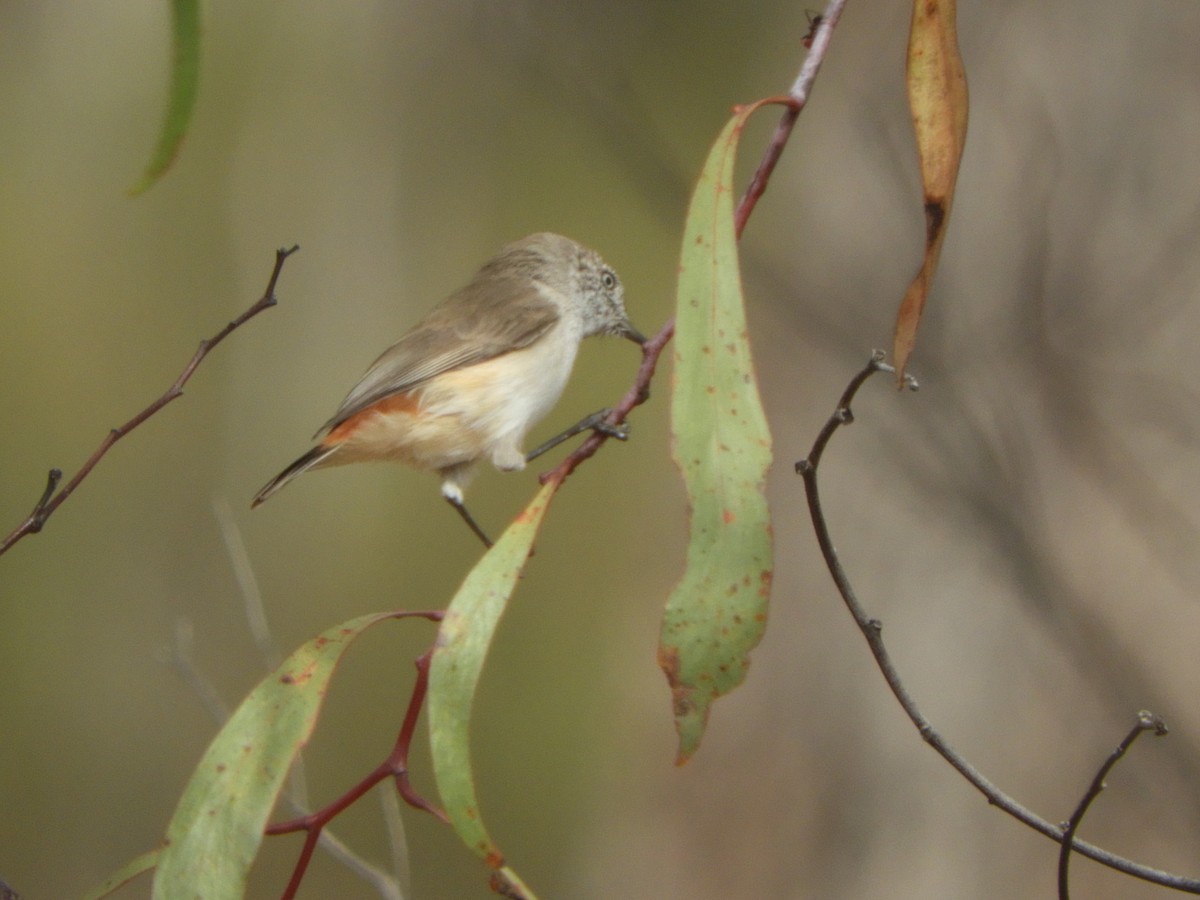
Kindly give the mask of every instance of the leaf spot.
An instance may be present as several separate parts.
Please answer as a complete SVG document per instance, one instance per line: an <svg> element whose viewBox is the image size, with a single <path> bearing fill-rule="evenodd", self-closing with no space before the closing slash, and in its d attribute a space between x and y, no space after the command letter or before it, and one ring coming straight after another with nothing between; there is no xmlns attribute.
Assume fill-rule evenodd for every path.
<svg viewBox="0 0 1200 900"><path fill-rule="evenodd" d="M927 234L926 238L927 244L932 244L937 240L945 220L945 205L940 199L926 198L925 209L927 228Z"/></svg>

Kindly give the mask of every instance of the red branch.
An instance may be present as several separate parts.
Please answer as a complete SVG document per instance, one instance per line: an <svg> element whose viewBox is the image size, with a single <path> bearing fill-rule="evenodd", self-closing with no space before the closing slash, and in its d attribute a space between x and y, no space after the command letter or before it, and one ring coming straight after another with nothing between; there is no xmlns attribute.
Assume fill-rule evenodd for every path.
<svg viewBox="0 0 1200 900"><path fill-rule="evenodd" d="M50 470L45 490L29 515L0 542L0 556L24 536L40 532L48 519L85 479L114 444L182 394L183 388L207 355L232 332L255 316L278 303L274 293L285 260L299 247L277 250L274 266L265 292L252 306L210 338L203 340L187 365L165 393L124 424L111 430L83 466L62 489L55 492L62 477L62 471L56 468Z"/></svg>
<svg viewBox="0 0 1200 900"><path fill-rule="evenodd" d="M660 331L642 345L643 357L634 383L605 419L606 424L614 426L621 424L633 408L646 402L650 397L649 389L659 358L674 333L674 317L664 324ZM538 480L543 484L553 481L560 485L582 462L591 457L608 438L606 433L594 431L554 469L541 475Z"/></svg>
<svg viewBox="0 0 1200 900"><path fill-rule="evenodd" d="M415 660L417 675L401 729L391 752L378 766L345 793L323 808L305 816L268 826L265 830L266 835L279 835L301 831L307 832L305 841L289 882L282 896L283 900L294 898L325 826L343 811L388 777L394 777L399 796L409 805L430 813L445 823L449 821L444 812L420 795L411 785L408 768L408 757L418 718L427 692L429 671L433 651L432 647ZM397 617L422 617L439 623L445 614L440 611L401 612Z"/></svg>
<svg viewBox="0 0 1200 900"><path fill-rule="evenodd" d="M825 12L814 18L812 27L803 41L809 50L798 76L788 93L788 103L761 161L735 212L735 231L739 239L758 200L765 191L772 173L789 139L794 126L806 104L814 81L826 54L833 29L840 17L845 0L831 0Z"/></svg>
<svg viewBox="0 0 1200 900"><path fill-rule="evenodd" d="M389 775L394 776L401 796L410 805L429 812L445 821L445 814L416 793L408 780L407 759L413 731L427 688L431 649L417 660L418 676L403 727L391 754L355 786L323 809L301 818L269 826L265 833L272 835L301 831L307 832L304 845L283 898L287 900L294 897L325 825ZM739 238L787 143L828 45L832 28L839 17L845 0L832 0L811 38L812 46L799 76L784 101L787 109L753 178L735 213L736 234ZM622 424L631 411L649 399L650 387L661 355L674 335L675 321L672 316L642 347L643 356L633 384L604 420L610 427ZM540 483L561 485L581 463L592 457L611 435L594 431L555 468L539 476ZM492 888L503 895L503 884L493 878Z"/></svg>
<svg viewBox="0 0 1200 900"><path fill-rule="evenodd" d="M771 175L787 144L794 126L807 101L812 86L828 48L833 29L839 20L846 0L830 0L825 12L821 14L803 41L809 50L797 78L785 98L781 99L786 109L747 189L735 210L735 232L739 240L750 215L766 189ZM660 356L674 334L675 320L672 316L654 336L643 345L643 358L633 385L605 419L607 425L616 426L622 424L629 413L649 398L649 388ZM610 436L602 432L594 431L555 468L539 477L541 485L553 481L560 484L583 462L592 456Z"/></svg>

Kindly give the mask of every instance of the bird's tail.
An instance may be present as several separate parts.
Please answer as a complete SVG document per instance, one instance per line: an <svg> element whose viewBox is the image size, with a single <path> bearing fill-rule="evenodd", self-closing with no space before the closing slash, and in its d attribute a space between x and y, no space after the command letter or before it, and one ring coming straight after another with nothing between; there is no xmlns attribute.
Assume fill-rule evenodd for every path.
<svg viewBox="0 0 1200 900"><path fill-rule="evenodd" d="M251 504L251 508L255 508L269 498L293 479L299 475L322 462L338 449L338 445L319 445L314 447L287 467L263 487L254 497Z"/></svg>

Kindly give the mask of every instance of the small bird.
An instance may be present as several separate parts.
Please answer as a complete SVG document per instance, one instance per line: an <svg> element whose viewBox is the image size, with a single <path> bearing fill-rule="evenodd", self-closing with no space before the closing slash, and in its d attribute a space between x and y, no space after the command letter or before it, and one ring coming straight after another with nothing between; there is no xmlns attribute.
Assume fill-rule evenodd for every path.
<svg viewBox="0 0 1200 900"><path fill-rule="evenodd" d="M568 436L592 428L623 437L602 422L604 410L587 418L527 457L522 448L527 431L550 411L564 390L582 338L601 334L620 335L642 345L646 339L631 325L624 306L624 290L616 272L596 253L564 236L540 232L504 246L467 284L437 305L374 362L315 436L319 442L264 486L251 501L255 508L293 479L311 469L362 461L391 460L440 473L442 494L488 547L491 542L467 510L462 493L482 460L489 459L500 471L521 471L528 460Z"/></svg>

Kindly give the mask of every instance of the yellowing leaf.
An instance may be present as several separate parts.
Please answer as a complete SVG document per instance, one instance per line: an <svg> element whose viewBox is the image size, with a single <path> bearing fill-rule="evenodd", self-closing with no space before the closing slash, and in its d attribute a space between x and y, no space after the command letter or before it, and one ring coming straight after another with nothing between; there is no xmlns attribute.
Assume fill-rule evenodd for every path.
<svg viewBox="0 0 1200 900"><path fill-rule="evenodd" d="M132 860L112 875L102 884L85 895L83 900L101 900L130 882L139 875L152 869L156 866L161 852L161 847L142 854Z"/></svg>
<svg viewBox="0 0 1200 900"><path fill-rule="evenodd" d="M369 627L398 614L376 613L344 622L303 645L253 690L216 736L194 772L171 819L155 873L152 893L155 899L243 897L247 874L259 848L268 818L294 757L311 735L333 670L350 642Z"/></svg>
<svg viewBox="0 0 1200 900"><path fill-rule="evenodd" d="M461 840L493 869L509 895L533 899L533 895L506 864L503 855L488 833L482 820L470 762L469 725L476 691L493 635L528 558L545 513L560 482L551 480L542 488L527 507L469 573L446 610L430 665L428 699L430 736L434 774L444 809Z"/></svg>
<svg viewBox="0 0 1200 900"><path fill-rule="evenodd" d="M914 0L907 67L908 94L919 155L925 202L926 234L923 264L906 292L898 313L894 338L894 356L898 384L903 384L905 369L915 344L917 331L938 261L950 214L958 171L966 138L968 111L968 98L965 72L957 44L955 0Z"/></svg>
<svg viewBox="0 0 1200 900"><path fill-rule="evenodd" d="M692 509L685 573L668 600L660 638L659 661L670 682L679 741L678 762L685 762L700 745L712 700L734 689L745 677L749 653L763 637L773 568L771 527L764 486L771 459L770 436L755 380L744 313L733 212L733 167L737 144L746 120L759 104L737 111L712 148L692 198L685 229L677 297L674 374L671 413L674 459L681 470Z"/></svg>

